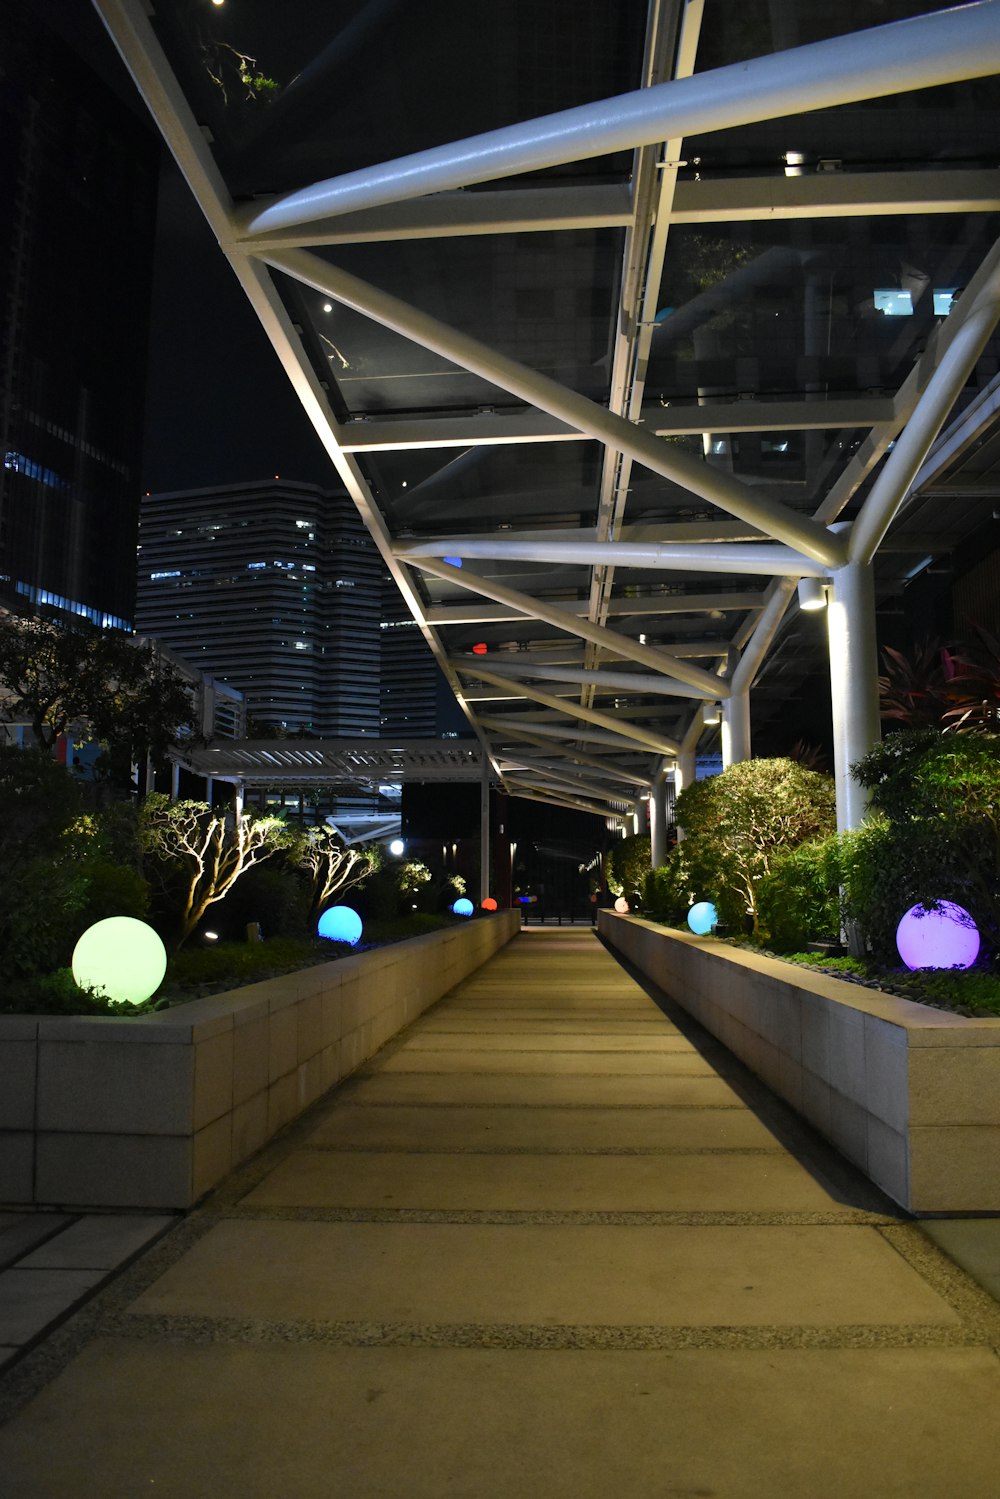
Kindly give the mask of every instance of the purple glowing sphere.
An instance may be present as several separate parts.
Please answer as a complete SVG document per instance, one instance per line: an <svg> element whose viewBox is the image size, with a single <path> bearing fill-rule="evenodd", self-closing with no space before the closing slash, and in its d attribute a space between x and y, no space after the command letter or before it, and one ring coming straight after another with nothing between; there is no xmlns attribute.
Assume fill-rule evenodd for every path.
<svg viewBox="0 0 1000 1499"><path fill-rule="evenodd" d="M980 946L979 932L970 914L959 905L943 900L937 910L916 904L906 912L897 926L896 942L900 957L910 970L927 969L968 968L975 962Z"/></svg>

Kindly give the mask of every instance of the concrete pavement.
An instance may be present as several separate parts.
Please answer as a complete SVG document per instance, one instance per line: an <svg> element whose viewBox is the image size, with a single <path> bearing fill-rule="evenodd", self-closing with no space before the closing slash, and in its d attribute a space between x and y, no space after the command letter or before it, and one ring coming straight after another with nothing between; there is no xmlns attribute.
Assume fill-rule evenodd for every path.
<svg viewBox="0 0 1000 1499"><path fill-rule="evenodd" d="M585 929L529 929L215 1194L0 1380L0 1493L4 1499L125 1499L147 1492L176 1499L328 1499L392 1499L713 1496L728 1499L999 1495L1000 1306L682 1014L660 1009Z"/></svg>

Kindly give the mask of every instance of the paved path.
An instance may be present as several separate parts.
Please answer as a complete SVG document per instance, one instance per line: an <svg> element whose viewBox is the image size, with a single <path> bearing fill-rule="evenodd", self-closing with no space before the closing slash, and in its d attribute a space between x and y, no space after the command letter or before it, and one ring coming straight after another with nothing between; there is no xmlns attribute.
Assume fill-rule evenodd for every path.
<svg viewBox="0 0 1000 1499"><path fill-rule="evenodd" d="M697 1495L722 1499L981 1499L1000 1494L1000 1306L680 1014L663 1013L587 931L534 929L521 936L143 1256L0 1383L12 1418L0 1430L0 1492L4 1499L376 1499L639 1499Z"/></svg>

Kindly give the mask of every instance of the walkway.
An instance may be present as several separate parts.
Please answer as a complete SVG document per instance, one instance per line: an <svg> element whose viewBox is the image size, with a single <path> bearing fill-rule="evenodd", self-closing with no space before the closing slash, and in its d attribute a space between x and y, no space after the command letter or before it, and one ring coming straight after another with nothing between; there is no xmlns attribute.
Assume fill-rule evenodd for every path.
<svg viewBox="0 0 1000 1499"><path fill-rule="evenodd" d="M1000 1409L1000 1307L681 1015L662 1011L586 930L528 930L154 1247L0 1382L11 1403L39 1388L0 1431L0 1494L10 1499L453 1499L589 1499L711 1496L715 1499L967 1499L1000 1493L996 1410Z"/></svg>

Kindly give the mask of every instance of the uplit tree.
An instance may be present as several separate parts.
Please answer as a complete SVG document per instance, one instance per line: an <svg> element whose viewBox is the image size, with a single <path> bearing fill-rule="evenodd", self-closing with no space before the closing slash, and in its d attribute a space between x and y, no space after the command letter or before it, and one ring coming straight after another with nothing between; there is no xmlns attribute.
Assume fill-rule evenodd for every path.
<svg viewBox="0 0 1000 1499"><path fill-rule="evenodd" d="M311 890L309 917L314 922L334 897L342 897L351 889L361 884L379 867L380 857L377 850L348 847L330 826L316 826L309 829L296 848L293 858L294 863L309 875Z"/></svg>
<svg viewBox="0 0 1000 1499"><path fill-rule="evenodd" d="M156 880L167 897L176 919L176 948L181 947L213 904L222 900L246 871L278 851L293 846L294 835L280 818L214 810L205 803L190 800L174 802L158 792L147 797L140 817L140 835L146 875Z"/></svg>

